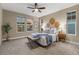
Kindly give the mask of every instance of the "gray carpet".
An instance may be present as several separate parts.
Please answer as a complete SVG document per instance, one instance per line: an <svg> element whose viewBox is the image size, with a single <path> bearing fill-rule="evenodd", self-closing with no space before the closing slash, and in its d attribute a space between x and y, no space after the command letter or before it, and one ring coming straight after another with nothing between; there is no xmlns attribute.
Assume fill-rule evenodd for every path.
<svg viewBox="0 0 79 59"><path fill-rule="evenodd" d="M1 45L3 46L0 46L0 55L72 55L79 54L79 46L67 43L64 43L60 42L50 45L52 46L46 49L41 47L38 47L34 49L30 49L26 43L27 43L27 39L25 37L24 39L10 40L12 41L5 42Z"/></svg>

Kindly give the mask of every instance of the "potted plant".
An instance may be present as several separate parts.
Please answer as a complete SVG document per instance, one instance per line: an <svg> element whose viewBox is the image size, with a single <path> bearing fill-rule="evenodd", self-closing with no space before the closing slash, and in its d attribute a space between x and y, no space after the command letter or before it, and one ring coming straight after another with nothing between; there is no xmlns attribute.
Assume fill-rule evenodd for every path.
<svg viewBox="0 0 79 59"><path fill-rule="evenodd" d="M9 24L9 23L6 24L1 27L3 27L3 31L6 35L6 41L9 41L9 31L12 29L10 25Z"/></svg>

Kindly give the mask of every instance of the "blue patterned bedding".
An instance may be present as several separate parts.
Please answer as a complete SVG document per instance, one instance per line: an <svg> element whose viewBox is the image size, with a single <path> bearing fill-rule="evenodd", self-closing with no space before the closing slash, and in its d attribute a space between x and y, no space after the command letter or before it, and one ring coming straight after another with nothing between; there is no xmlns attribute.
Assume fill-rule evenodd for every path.
<svg viewBox="0 0 79 59"><path fill-rule="evenodd" d="M43 35L46 39L47 40L47 44L53 43L52 42L52 38L53 40L52 35L48 35L47 33L37 33L35 34L36 33L32 34L32 37L35 38L42 38Z"/></svg>

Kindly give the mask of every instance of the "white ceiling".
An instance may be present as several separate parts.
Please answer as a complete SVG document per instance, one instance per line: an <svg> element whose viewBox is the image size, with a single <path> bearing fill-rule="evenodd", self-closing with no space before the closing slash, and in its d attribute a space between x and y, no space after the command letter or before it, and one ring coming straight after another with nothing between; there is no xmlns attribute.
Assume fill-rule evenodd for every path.
<svg viewBox="0 0 79 59"><path fill-rule="evenodd" d="M32 13L32 10L27 8L29 6L33 6L35 4L33 3L2 3L2 5L3 9L13 11L22 13L33 16L40 17L44 16L45 15L50 14L63 9L76 5L78 4L72 3L38 3L39 6L43 6L44 7L45 5L46 9L40 11L43 11L41 13L37 12Z"/></svg>

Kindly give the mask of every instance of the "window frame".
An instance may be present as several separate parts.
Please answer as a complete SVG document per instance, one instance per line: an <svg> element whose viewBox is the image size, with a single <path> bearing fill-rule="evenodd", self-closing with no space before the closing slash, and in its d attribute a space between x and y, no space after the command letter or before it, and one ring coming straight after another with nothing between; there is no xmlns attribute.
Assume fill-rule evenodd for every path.
<svg viewBox="0 0 79 59"><path fill-rule="evenodd" d="M66 24L66 33L69 35L76 36L77 34L77 11L75 10L71 11L70 11L66 13L66 16L67 16L66 19L67 19ZM67 14L69 13L73 13L71 12L76 12L76 16L75 23L75 34L69 34L68 31L68 18L67 20L68 15Z"/></svg>
<svg viewBox="0 0 79 59"><path fill-rule="evenodd" d="M34 30L34 25L33 23L32 25L32 30L28 31L27 28L27 24L28 20L32 20L32 22L34 23L33 19L31 18L27 18L26 21L26 31L29 32L33 32Z"/></svg>
<svg viewBox="0 0 79 59"><path fill-rule="evenodd" d="M25 18L25 22L26 21L26 17L22 16L17 16L16 19L16 24L17 30L15 30L19 33L24 33L26 29L25 27L26 23L26 22L23 24L17 24L17 17L21 17ZM23 25L24 27L24 31L18 31L18 25Z"/></svg>

